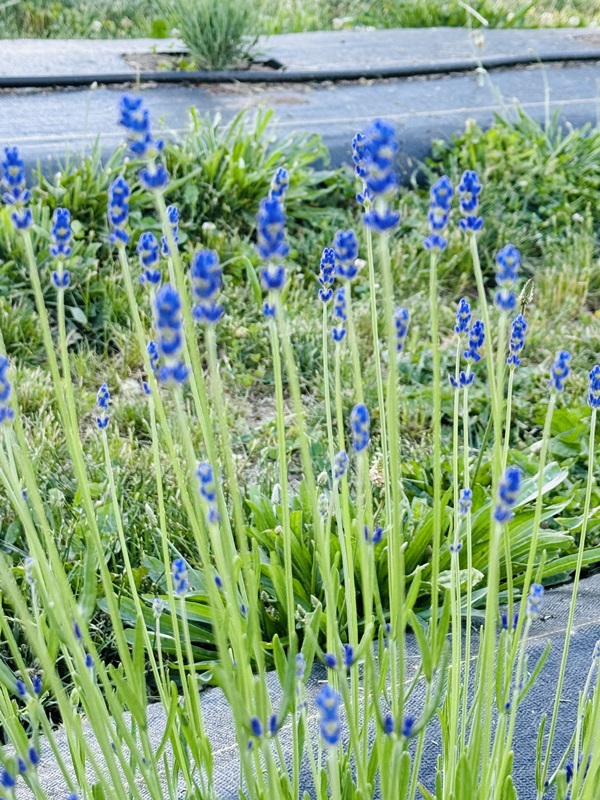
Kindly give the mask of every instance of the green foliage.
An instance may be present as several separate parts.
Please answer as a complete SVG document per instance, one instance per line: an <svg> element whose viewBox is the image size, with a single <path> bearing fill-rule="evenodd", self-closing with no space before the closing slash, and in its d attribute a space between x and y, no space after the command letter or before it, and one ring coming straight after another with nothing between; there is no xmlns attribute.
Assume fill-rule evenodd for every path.
<svg viewBox="0 0 600 800"><path fill-rule="evenodd" d="M167 201L178 204L181 214L181 245L188 252L203 244L217 249L228 264L226 271L237 280L246 278L248 258L255 258L251 243L259 200L266 194L273 174L279 166L287 164L292 173L287 210L294 258L307 265L349 217L343 209L354 192L345 170L327 168L329 156L319 136L297 132L277 140L268 126L273 112L261 111L252 117L242 111L228 126L201 117L192 109L190 126L180 142L166 143L165 159L172 178ZM158 233L156 223L149 218L151 203L137 185L137 164L130 162L123 168L123 148L119 148L105 160L99 145L80 161L68 159L54 175L36 172L31 205L35 222L34 241L43 272L50 266L48 222L56 206L69 207L73 218L74 245L71 269L74 277L67 313L73 343L85 336L99 350L115 346L115 328L128 324L126 305L115 276L114 254L109 246L106 215L108 186L118 173L124 173L134 188L131 203L132 245L136 244L141 231L153 228ZM8 209L0 208L0 308L7 316L6 343L11 353L17 345L23 355L34 354L40 340L36 331L29 335L32 302L21 242L13 237ZM45 290L50 313L54 314L55 295L48 280ZM19 314L5 299L17 292L20 296ZM21 327L21 336L14 327Z"/></svg>
<svg viewBox="0 0 600 800"><path fill-rule="evenodd" d="M159 3L173 20L181 37L190 50L191 54L199 69L212 70L221 70L245 66L255 53L257 38L255 31L256 20L254 0L193 0L159 0Z"/></svg>
<svg viewBox="0 0 600 800"><path fill-rule="evenodd" d="M394 27L418 27L438 25L481 27L481 17L492 27L573 27L591 25L600 21L596 0L569 0L559 3L549 0L534 3L530 0L475 0L465 3L454 0L371 0L366 3L353 0L244 0L236 5L233 1L203 0L200 4L191 0L55 0L48 4L40 0L17 0L0 6L0 36L8 38L25 37L48 38L103 38L148 36L159 38L184 32L175 9L192 7L193 15L182 19L200 43L202 54L220 55L229 49L235 59L246 56L244 44L236 50L223 40L226 32L252 41L254 33L266 34L323 30L369 25L379 28ZM199 4L202 18L209 21L204 29L197 24ZM210 30L216 37L211 43L205 33ZM245 28L239 26L246 15L249 19ZM230 16L223 19L219 14L226 9ZM209 10L215 12L212 18L205 17Z"/></svg>
<svg viewBox="0 0 600 800"><path fill-rule="evenodd" d="M157 35L158 9L155 0L53 0L49 3L42 0L17 0L17 2L6 2L0 8L0 37L9 38L118 38L148 36L152 30L152 35ZM167 31L163 29L160 35L166 35Z"/></svg>

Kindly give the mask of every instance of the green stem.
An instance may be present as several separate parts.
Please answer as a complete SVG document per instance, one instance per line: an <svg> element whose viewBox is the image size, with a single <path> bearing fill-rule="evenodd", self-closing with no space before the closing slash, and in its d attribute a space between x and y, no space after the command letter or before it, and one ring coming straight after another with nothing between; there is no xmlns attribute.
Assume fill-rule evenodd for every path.
<svg viewBox="0 0 600 800"><path fill-rule="evenodd" d="M465 665L462 694L463 698L462 705L461 730L460 740L462 749L465 745L467 724L467 712L469 697L471 642L472 612L472 585L473 563L472 530L471 512L466 513L466 534L467 568L468 574L466 592L465 652ZM469 442L469 420L468 387L463 390L463 489L470 489L469 456L470 447Z"/></svg>
<svg viewBox="0 0 600 800"><path fill-rule="evenodd" d="M438 583L441 541L441 455L441 358L439 342L438 299L437 254L432 249L430 261L429 302L432 346L433 396L432 426L433 446L433 537L431 567L431 619L430 623L431 633L431 648L435 651L437 634L438 614Z"/></svg>
<svg viewBox="0 0 600 800"><path fill-rule="evenodd" d="M284 566L286 577L286 609L288 634L290 643L295 637L295 615L293 581L292 548L292 535L290 519L287 458L285 412L283 393L283 379L276 321L271 318L268 324L271 342L276 403L276 416L280 477L282 526L283 532Z"/></svg>
<svg viewBox="0 0 600 800"><path fill-rule="evenodd" d="M573 626L579 584L585 549L587 529L590 511L592 490L594 479L594 457L597 409L592 407L588 451L588 464L586 490L583 516L577 560L571 600L559 675L550 727L547 741L542 773L540 777L540 786L543 787L547 776L559 711Z"/></svg>
<svg viewBox="0 0 600 800"><path fill-rule="evenodd" d="M452 659L452 667L451 671L452 689L450 700L450 717L448 751L448 766L444 768L443 793L444 798L450 798L454 790L456 768L457 742L459 735L459 714L461 687L462 656L460 570L458 545L460 540L459 531L459 462L458 458L459 438L459 390L455 387L453 414L453 445L452 450L454 506L451 551ZM455 379L458 383L460 368L460 357L461 341L458 337L455 361ZM466 669L468 669L468 658L466 654Z"/></svg>

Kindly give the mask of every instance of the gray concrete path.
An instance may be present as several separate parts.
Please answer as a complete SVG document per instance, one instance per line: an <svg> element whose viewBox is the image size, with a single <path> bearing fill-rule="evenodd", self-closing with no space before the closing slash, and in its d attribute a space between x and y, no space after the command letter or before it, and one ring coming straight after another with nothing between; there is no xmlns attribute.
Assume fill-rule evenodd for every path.
<svg viewBox="0 0 600 800"><path fill-rule="evenodd" d="M594 29L500 30L449 28L425 29L364 30L286 34L260 39L257 50L262 57L279 62L287 71L305 71L367 67L410 66L493 56L537 55L562 53L576 55L600 50L600 31ZM89 40L23 40L0 40L0 76L53 75L84 75L130 73L134 78L136 70L123 59L124 54L151 52L170 53L185 50L183 43L175 39Z"/></svg>
<svg viewBox="0 0 600 800"><path fill-rule="evenodd" d="M300 130L319 133L330 149L334 164L349 159L351 136L375 117L382 116L396 123L408 169L429 153L432 139L448 137L463 129L467 119L475 119L481 126L490 126L496 113L511 118L519 107L540 122L559 112L561 121L576 126L597 122L600 110L600 64L536 66L490 73L475 73L436 78L400 79L358 83L281 86L254 85L216 86L171 85L145 86L141 89L157 129L163 124L167 135L176 138L185 131L190 106L195 106L201 114L213 115L219 113L226 122L242 109L274 108L274 129L279 135ZM105 147L111 149L122 139L123 133L117 124L117 105L122 89L101 88L62 92L34 91L0 94L0 145L18 143L28 164L60 159L67 152L79 154L90 150L97 136Z"/></svg>
<svg viewBox="0 0 600 800"><path fill-rule="evenodd" d="M171 85L145 84L142 89L157 128L161 119L167 135L177 138L185 130L190 106L195 106L201 114L220 114L225 123L241 109L270 108L275 110L274 129L279 134L300 130L319 133L330 148L334 164L348 159L351 136L376 116L383 116L398 124L407 173L429 152L432 138L446 138L463 129L467 119L474 119L482 126L490 126L496 113L511 118L519 106L539 122L558 112L563 123L579 126L597 122L600 108L600 62L542 65L430 77L332 83L280 85L259 84ZM591 29L523 31L471 31L460 29L401 30L397 31L356 31L276 36L263 43L262 52L292 70L421 64L491 55L600 51L600 32ZM123 86L58 90L4 90L0 92L0 144L20 144L29 168L39 160L53 167L67 152L76 155L89 151L97 136L108 151L123 138L116 121L116 105ZM123 52L147 52L152 46L165 51L181 46L174 40L124 40L108 42L21 41L0 43L0 74L87 74L91 79L98 70L113 74L132 69L123 62Z"/></svg>

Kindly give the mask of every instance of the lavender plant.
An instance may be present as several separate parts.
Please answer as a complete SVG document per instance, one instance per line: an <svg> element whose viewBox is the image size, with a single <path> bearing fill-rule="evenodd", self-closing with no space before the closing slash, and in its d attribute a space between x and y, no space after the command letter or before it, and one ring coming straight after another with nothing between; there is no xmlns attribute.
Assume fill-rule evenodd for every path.
<svg viewBox="0 0 600 800"><path fill-rule="evenodd" d="M139 261L130 259L129 186L121 175L110 186L108 214L140 360L157 502L154 515L167 592L148 598L138 588L111 451L111 391L101 375L94 418L127 585L116 586L107 563L75 397L65 320L65 294L70 290L71 221L68 209L56 209L50 233L55 268L49 279L39 271L31 238L32 218L22 161L16 148L7 148L2 162L4 197L25 252L67 452L79 488L75 501L85 529L87 590L77 596L56 541L29 447L11 363L0 354L0 481L22 527L27 556L20 580L0 552L0 622L4 646L16 669L0 692L0 719L9 746L2 755L1 792L11 800L27 789L37 798L57 797L44 789L43 766L54 762L69 799L221 797L213 756L219 744L206 736L200 691L208 674L194 644L193 615L209 618L210 678L223 692L236 738L240 796L251 798L433 798L437 800L517 797L512 774L512 751L519 707L542 668L547 650L530 673L527 663L528 640L543 606L546 561L540 546L547 463L552 418L570 373L570 353L561 350L550 368L547 409L535 479L526 477L510 450L514 377L525 353L526 307L517 312L520 253L509 243L496 255L498 288L491 303L480 265L478 239L484 220L477 213L483 187L475 172L466 171L458 187L461 232L452 230L454 187L445 175L431 187L427 237L431 342L433 486L427 523L416 533L431 543L430 564L413 564L410 514L402 472L402 362L410 345L410 312L396 295L388 240L398 224L395 130L378 120L352 142L365 232L339 231L318 262L323 368L328 470L316 477L306 410L285 303L288 282L285 201L290 175L280 168L257 212L257 243L265 325L271 348L276 413L278 480L272 499L278 541L267 553L249 533L243 483L235 461L217 332L224 313L223 266L212 250L179 252L177 207L167 205L170 178L141 97L125 95L119 111L141 188L154 200L162 241L146 231L135 244ZM590 370L587 403L591 410L585 504L556 700L545 740L543 726L530 771L539 799L550 789L560 798L596 798L600 768L600 696L597 683L598 645L589 647L592 660L569 749L556 754L554 744L591 508L600 372L598 364ZM442 401L448 385L443 376L437 276L449 235L464 235L471 254L478 305L461 298L456 311L454 371L448 376L452 396L451 475L443 473ZM164 497L165 458L174 477L203 586L194 585L192 565L176 550ZM355 286L367 284L370 297L370 341L377 401L367 407L365 360L357 333ZM90 584L100 587L116 644L117 663L104 663L91 632ZM471 444L470 396L480 390L490 398L491 446L477 454ZM525 503L534 509L523 569L515 569L512 518ZM284 633L264 641L264 572ZM149 684L164 708L165 729L158 749L149 733ZM298 560L313 552L310 609L299 603ZM298 442L302 484L292 483L288 446L292 425ZM375 440L381 445L381 494L374 495L369 458ZM474 587L486 577L483 626L473 628ZM51 328L42 282L50 280L57 294L57 331ZM7 615L10 608L28 642L33 663L26 663ZM423 752L440 740L437 774L423 774ZM421 654L416 675L407 670L409 636ZM69 753L58 744L50 704L58 710ZM476 562L475 539L487 538L487 563ZM431 605L427 612L416 605L426 582ZM479 465L484 454L489 464L489 485L481 480ZM133 613L124 623L122 594L126 593ZM344 362L349 361L353 384L343 387ZM160 626L170 620L169 654ZM274 693L269 666L274 665L280 691ZM323 684L311 700L312 674ZM474 654L478 664L474 678L468 666ZM199 448L189 432L199 429Z"/></svg>

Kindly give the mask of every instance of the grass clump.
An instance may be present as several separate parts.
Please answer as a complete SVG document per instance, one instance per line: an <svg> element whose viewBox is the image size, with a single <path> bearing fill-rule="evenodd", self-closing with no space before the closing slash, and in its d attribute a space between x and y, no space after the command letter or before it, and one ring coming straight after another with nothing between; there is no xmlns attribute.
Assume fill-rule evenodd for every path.
<svg viewBox="0 0 600 800"><path fill-rule="evenodd" d="M198 69L205 70L221 70L245 67L256 52L256 10L253 0L166 0L162 0L167 16L172 19L180 36L188 47Z"/></svg>

